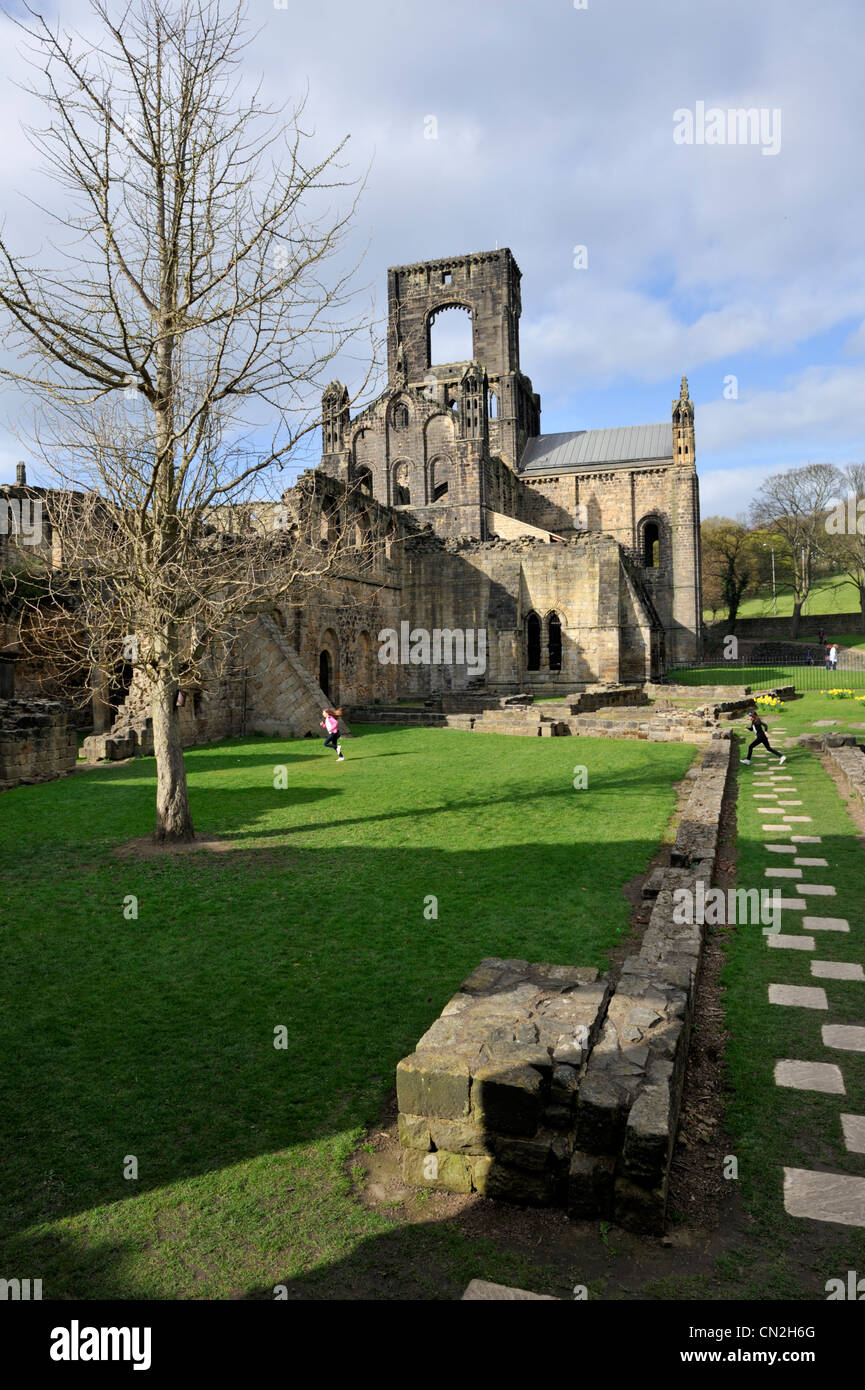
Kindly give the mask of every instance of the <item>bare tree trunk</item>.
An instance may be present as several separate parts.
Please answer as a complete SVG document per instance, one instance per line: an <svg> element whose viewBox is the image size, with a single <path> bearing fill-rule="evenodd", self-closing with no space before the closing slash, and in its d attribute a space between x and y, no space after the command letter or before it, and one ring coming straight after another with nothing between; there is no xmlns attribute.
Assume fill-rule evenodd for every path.
<svg viewBox="0 0 865 1390"><path fill-rule="evenodd" d="M801 612L804 599L794 601L791 628L791 640L796 640L799 633L801 618Z"/></svg>
<svg viewBox="0 0 865 1390"><path fill-rule="evenodd" d="M176 705L177 684L166 675L159 678L154 687L152 701L154 748L157 766L156 824L154 836L157 843L194 841L195 835L189 805L186 772L183 756L179 715Z"/></svg>

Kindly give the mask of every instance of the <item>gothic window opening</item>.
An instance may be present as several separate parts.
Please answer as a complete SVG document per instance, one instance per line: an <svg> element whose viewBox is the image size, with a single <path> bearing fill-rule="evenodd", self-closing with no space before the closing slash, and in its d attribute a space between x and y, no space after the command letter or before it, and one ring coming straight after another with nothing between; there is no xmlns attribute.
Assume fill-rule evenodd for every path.
<svg viewBox="0 0 865 1390"><path fill-rule="evenodd" d="M404 429L408 427L409 421L409 416L408 407L404 404L398 404L393 411L393 424L395 429Z"/></svg>
<svg viewBox="0 0 865 1390"><path fill-rule="evenodd" d="M537 613L531 612L526 618L526 666L528 671L536 671L540 669L541 661L541 620Z"/></svg>
<svg viewBox="0 0 865 1390"><path fill-rule="evenodd" d="M655 568L659 567L660 536L659 527L656 522L649 522L644 526L643 537L643 563L646 568Z"/></svg>
<svg viewBox="0 0 865 1390"><path fill-rule="evenodd" d="M492 419L496 419L498 415L498 402L496 393L492 391L488 395L488 418Z"/></svg>
<svg viewBox="0 0 865 1390"><path fill-rule="evenodd" d="M429 320L429 366L472 361L473 357L473 331L471 311L467 307L458 305L448 305L433 313Z"/></svg>
<svg viewBox="0 0 865 1390"><path fill-rule="evenodd" d="M551 613L548 620L548 638L549 670L559 672L562 668L562 632L561 621L556 613Z"/></svg>

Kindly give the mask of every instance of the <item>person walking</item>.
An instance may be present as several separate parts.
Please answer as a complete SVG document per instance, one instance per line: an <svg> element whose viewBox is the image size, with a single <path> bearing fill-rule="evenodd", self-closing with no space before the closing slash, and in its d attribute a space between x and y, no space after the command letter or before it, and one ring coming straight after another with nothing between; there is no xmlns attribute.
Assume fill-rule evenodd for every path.
<svg viewBox="0 0 865 1390"><path fill-rule="evenodd" d="M833 643L830 648L829 653L830 669L837 670L838 652L837 646Z"/></svg>
<svg viewBox="0 0 865 1390"><path fill-rule="evenodd" d="M824 645L825 639L825 631L822 625L818 632L818 636L817 640L819 645Z"/></svg>
<svg viewBox="0 0 865 1390"><path fill-rule="evenodd" d="M828 671L830 668L831 659L830 656L830 647L826 643L824 653L824 659L825 669Z"/></svg>
<svg viewBox="0 0 865 1390"><path fill-rule="evenodd" d="M745 765L750 765L752 753L758 743L763 745L771 753L779 758L779 765L783 765L787 757L771 747L767 737L767 730L768 726L760 717L756 710L749 713L751 731L754 733L754 738L748 749L747 758L739 760Z"/></svg>
<svg viewBox="0 0 865 1390"><path fill-rule="evenodd" d="M809 647L806 654L806 664L813 667L814 663L813 656L811 648Z"/></svg>
<svg viewBox="0 0 865 1390"><path fill-rule="evenodd" d="M344 760L338 736L339 732L339 718L342 712L341 708L336 710L325 708L322 712L324 717L320 724L326 731L324 746L336 750L338 762Z"/></svg>

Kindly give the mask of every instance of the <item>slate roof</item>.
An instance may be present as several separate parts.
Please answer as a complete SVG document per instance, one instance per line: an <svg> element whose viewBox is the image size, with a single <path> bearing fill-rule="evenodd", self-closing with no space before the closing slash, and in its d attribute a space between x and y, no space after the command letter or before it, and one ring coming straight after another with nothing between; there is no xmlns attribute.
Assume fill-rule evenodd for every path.
<svg viewBox="0 0 865 1390"><path fill-rule="evenodd" d="M539 473L569 471L601 465L658 459L673 459L673 435L671 422L627 427L577 431L539 436L529 439L520 462L520 473Z"/></svg>

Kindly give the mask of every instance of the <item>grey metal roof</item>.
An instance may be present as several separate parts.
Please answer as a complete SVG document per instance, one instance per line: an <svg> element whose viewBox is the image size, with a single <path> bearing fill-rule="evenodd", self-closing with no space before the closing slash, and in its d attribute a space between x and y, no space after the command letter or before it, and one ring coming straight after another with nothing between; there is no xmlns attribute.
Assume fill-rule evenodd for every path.
<svg viewBox="0 0 865 1390"><path fill-rule="evenodd" d="M520 461L520 473L565 471L600 464L673 458L673 435L671 422L627 427L587 430L537 436L529 439Z"/></svg>

